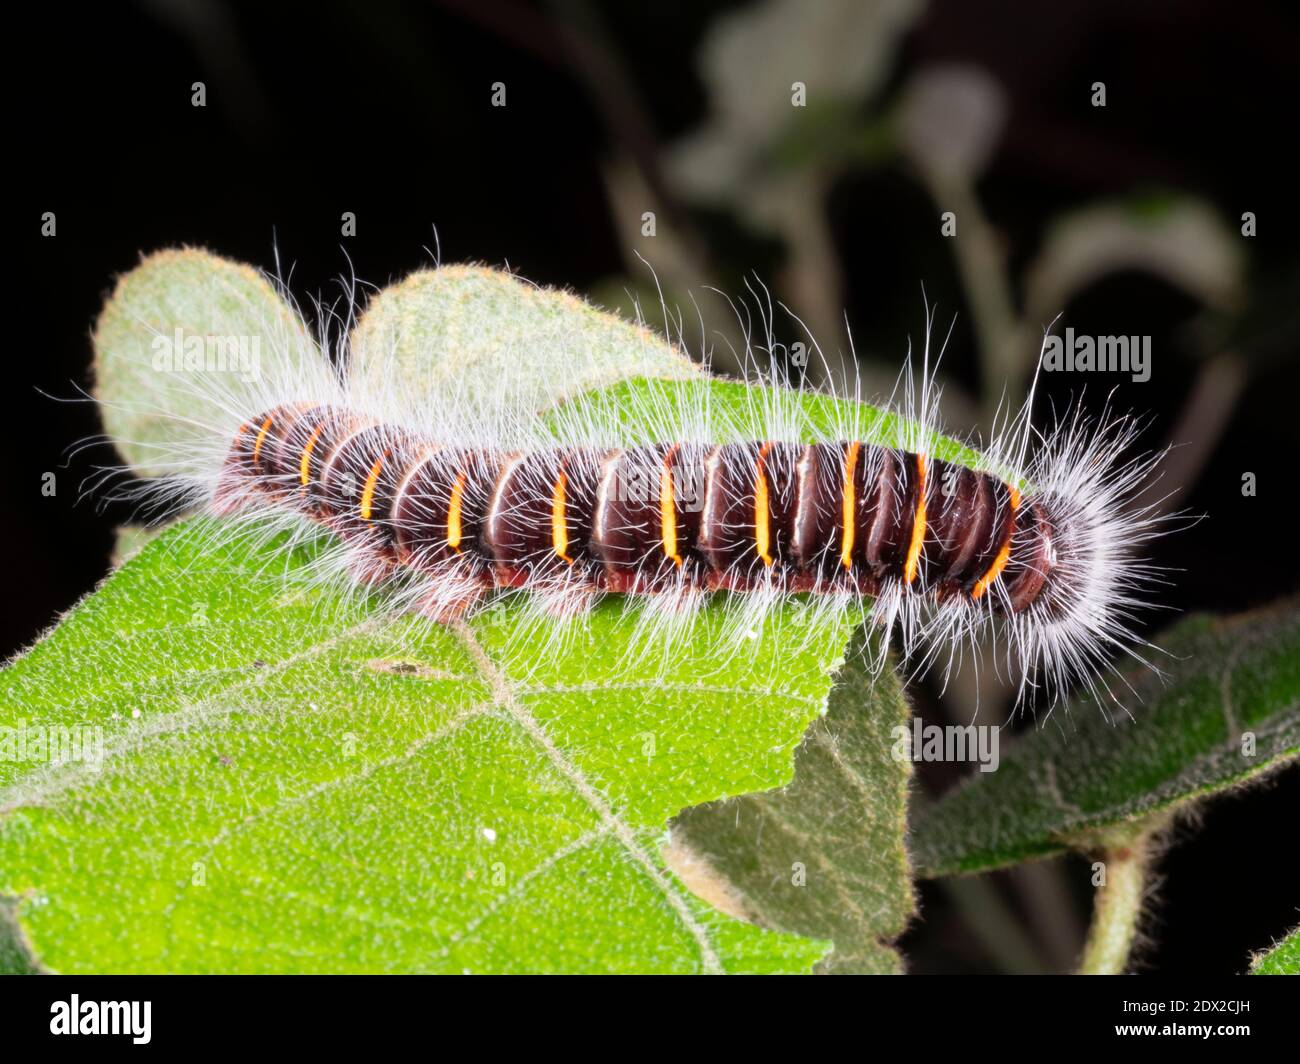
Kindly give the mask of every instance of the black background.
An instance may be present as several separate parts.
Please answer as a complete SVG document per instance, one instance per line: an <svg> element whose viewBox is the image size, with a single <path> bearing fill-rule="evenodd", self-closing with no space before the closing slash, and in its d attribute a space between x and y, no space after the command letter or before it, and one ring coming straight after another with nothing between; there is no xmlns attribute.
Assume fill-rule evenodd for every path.
<svg viewBox="0 0 1300 1064"><path fill-rule="evenodd" d="M655 152L702 120L709 102L694 59L705 27L735 3L514 4L508 3L227 4L153 3L23 7L9 34L6 177L17 186L8 384L3 390L5 607L0 613L0 652L22 649L104 575L121 511L75 502L75 486L106 453L93 450L68 461L68 445L100 430L92 406L50 402L88 380L90 327L115 276L158 247L192 243L269 269L277 245L299 296L330 292L349 258L358 276L379 285L427 262L435 225L444 260L508 264L533 281L585 290L629 273L601 171L613 151ZM1008 127L979 192L1014 264L1027 262L1061 209L1146 188L1176 188L1208 199L1229 222L1255 210L1261 229L1248 248L1252 304L1242 319L1251 378L1211 459L1183 503L1208 519L1156 546L1156 561L1181 569L1166 601L1180 610L1237 611L1266 603L1296 585L1293 450L1300 256L1294 196L1297 37L1284 8L1256 2L1024 2L991 4L935 3L903 43L882 98L927 61L965 59L992 72L1012 101ZM1300 917L1292 835L1300 788L1294 771L1269 787L1215 801L1162 864L1166 879L1145 970L1231 974ZM969 314L931 202L904 169L887 166L839 178L826 205L845 277L843 300L856 336L900 353L921 326L920 282L945 315L958 314L945 369L958 383L975 377ZM1157 361L1150 385L1120 385L1119 405L1153 414L1149 443L1160 445L1185 401L1196 367L1186 333L1197 309L1187 295L1136 271L1109 277L1060 310L1079 332L1152 334ZM997 971L944 891L926 886L921 917L902 944L916 971ZM738 288L744 270L779 268L781 246L702 211L694 220L722 283ZM651 140L638 140L600 66L579 63L561 30L577 12L603 26L595 54L613 58L638 95ZM1085 914L1088 891L1082 866L1067 865L1073 906ZM1105 80L1109 107L1090 108L1087 86ZM1018 909L1026 894L1000 875L994 885ZM491 82L509 84L509 107L489 107ZM339 214L357 212L358 236L339 237ZM1240 497L1242 471L1257 472L1258 498ZM40 214L57 212L58 237L40 237ZM208 107L191 107L190 84L207 82ZM41 496L41 475L56 470L59 494ZM931 789L951 781L921 776Z"/></svg>

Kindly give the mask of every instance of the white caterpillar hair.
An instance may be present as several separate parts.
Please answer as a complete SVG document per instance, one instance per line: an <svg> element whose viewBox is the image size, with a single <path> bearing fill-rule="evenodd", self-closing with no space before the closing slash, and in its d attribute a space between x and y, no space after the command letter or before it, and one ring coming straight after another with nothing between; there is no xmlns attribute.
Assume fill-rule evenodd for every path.
<svg viewBox="0 0 1300 1064"><path fill-rule="evenodd" d="M637 620L632 656L670 655L707 616L720 660L743 651L748 639L774 623L792 654L828 625L866 621L879 630L875 663L894 632L912 670L938 665L946 676L987 636L1024 702L1037 690L1051 703L1077 682L1112 701L1116 657L1144 658L1134 619L1158 573L1139 554L1166 521L1157 504L1135 505L1160 456L1128 457L1140 425L1108 409L1093 419L1074 406L1044 431L1031 424L1033 394L1013 413L1005 409L988 444L974 447L940 434L930 313L917 376L907 361L888 402L867 406L855 373L830 395L790 384L779 367L756 368L773 346L771 308L760 303L763 336L747 335L740 383L719 383L701 353L690 359L678 321L672 346L631 325L617 375L558 347L573 340L564 330L508 344L491 365L452 364L444 350L412 363L410 337L391 331L340 339L355 317L351 294L342 310L318 308L322 337L311 336L291 300L283 314L249 298L242 278L209 291L208 336L255 323L257 363L186 371L162 320L100 321L98 399L127 466L103 470L93 491L126 470L137 477L114 490L148 507L203 514L265 551L268 565L324 526L337 536L311 566L310 578L369 594L377 585L390 607L438 623L506 602L524 618L517 631L555 654L598 599L616 599ZM678 475L693 474L703 483L698 514L689 512ZM634 480L649 492L641 499L619 495Z"/></svg>

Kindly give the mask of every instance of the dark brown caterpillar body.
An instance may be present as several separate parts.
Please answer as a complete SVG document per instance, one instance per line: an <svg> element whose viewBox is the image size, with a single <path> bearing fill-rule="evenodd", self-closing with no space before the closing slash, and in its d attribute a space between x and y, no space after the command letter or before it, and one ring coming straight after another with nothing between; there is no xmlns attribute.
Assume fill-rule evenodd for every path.
<svg viewBox="0 0 1300 1064"><path fill-rule="evenodd" d="M1019 613L1038 600L1056 568L1056 532L1048 505L989 475L920 454L859 442L671 444L626 448L561 447L510 454L439 443L329 407L279 406L242 425L225 464L217 505L230 510L257 493L326 525L357 549L373 579L400 565L427 574L457 564L461 577L479 589L569 586L593 592L652 593L683 587L742 592L761 585L796 591L878 594L890 583L941 598L981 599L1000 581L1000 607Z"/></svg>

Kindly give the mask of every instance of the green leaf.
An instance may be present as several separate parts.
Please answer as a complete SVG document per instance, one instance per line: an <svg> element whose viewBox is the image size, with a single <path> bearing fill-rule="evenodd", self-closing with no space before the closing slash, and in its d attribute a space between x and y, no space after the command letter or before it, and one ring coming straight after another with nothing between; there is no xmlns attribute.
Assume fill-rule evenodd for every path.
<svg viewBox="0 0 1300 1064"><path fill-rule="evenodd" d="M781 660L781 619L754 641L754 653L720 668L688 653L661 675L629 674L618 659L634 619L611 603L559 655L506 653L507 642L531 644L514 609L446 629L345 602L338 594L306 584L301 550L284 578L247 539L230 543L214 523L175 528L147 546L43 643L0 675L6 739L27 744L0 763L0 893L16 900L15 921L29 958L55 971L622 970L807 970L825 945L760 930L709 910L667 871L657 850L667 819L685 805L780 784L790 777L792 748L823 703L844 631L826 630L797 664ZM59 761L32 747L45 729L64 726L103 758Z"/></svg>
<svg viewBox="0 0 1300 1064"><path fill-rule="evenodd" d="M1193 616L1156 641L1170 656L1162 665L1164 679L1147 670L1129 677L1138 695L1126 698L1134 717L1112 721L1091 698L1080 699L1050 716L1050 731L1023 737L1004 753L997 772L977 775L916 815L911 850L920 875L932 876L979 871L1089 845L1105 832L1130 830L1158 814L1239 785L1293 760L1300 751L1300 608L1292 603L1223 620Z"/></svg>
<svg viewBox="0 0 1300 1064"><path fill-rule="evenodd" d="M1270 949L1255 955L1252 959L1250 973L1256 975L1300 975L1300 928L1292 931Z"/></svg>
<svg viewBox="0 0 1300 1064"><path fill-rule="evenodd" d="M767 927L832 940L835 948L822 970L840 973L889 973L901 971L901 960L889 943L901 934L915 909L908 858L903 844L910 762L892 757L896 727L905 726L910 712L897 678L888 669L875 678L860 654L851 652L830 699L827 715L813 723L795 757L795 780L780 791L745 796L688 810L676 819L672 831L671 864L729 901L731 909Z"/></svg>

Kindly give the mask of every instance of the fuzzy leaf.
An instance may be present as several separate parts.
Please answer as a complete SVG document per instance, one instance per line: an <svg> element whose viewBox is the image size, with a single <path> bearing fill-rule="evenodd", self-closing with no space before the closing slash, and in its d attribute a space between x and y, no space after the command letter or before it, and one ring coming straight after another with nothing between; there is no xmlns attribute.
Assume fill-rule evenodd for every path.
<svg viewBox="0 0 1300 1064"><path fill-rule="evenodd" d="M1139 697L1128 699L1135 717L1111 722L1091 699L1082 699L1051 715L1048 732L1023 738L1004 753L996 773L980 774L919 813L912 833L912 853L920 875L933 876L979 871L1056 853L1087 841L1096 832L1132 825L1153 815L1244 783L1300 755L1300 609L1293 603L1228 619L1191 617L1157 641L1171 656L1161 662L1166 681L1148 671L1130 677Z"/></svg>
<svg viewBox="0 0 1300 1064"><path fill-rule="evenodd" d="M1300 928L1292 931L1271 948L1252 957L1250 972L1255 975L1300 975Z"/></svg>
<svg viewBox="0 0 1300 1064"><path fill-rule="evenodd" d="M351 336L349 370L358 387L381 390L392 387L395 374L408 396L436 396L452 379L471 392L491 394L506 387L524 408L536 410L637 375L684 379L700 376L698 368L680 351L644 327L602 311L570 293L533 286L507 273L482 267L454 265L414 273L372 298Z"/></svg>
<svg viewBox="0 0 1300 1064"><path fill-rule="evenodd" d="M95 333L95 392L107 432L138 476L155 476L168 472L167 459L199 429L214 394L212 382L197 388L198 373L236 393L258 377L277 372L277 363L288 367L322 355L300 316L259 271L199 249L185 248L156 252L121 278L97 323Z"/></svg>
<svg viewBox="0 0 1300 1064"><path fill-rule="evenodd" d="M27 744L0 763L0 893L16 900L15 921L28 959L55 971L610 971L807 970L824 945L766 932L720 915L688 893L663 866L657 843L668 817L687 804L779 784L789 777L791 750L822 704L843 632L829 630L796 666L781 660L779 623L754 642L754 652L719 669L691 656L663 677L618 671L632 619L611 603L559 658L538 651L507 668L504 647L522 622L508 609L452 631L346 604L331 592L304 584L298 557L285 580L247 541L224 543L218 525L181 525L147 546L43 643L0 675L6 740ZM31 744L59 725L104 748L103 759L54 761Z"/></svg>
<svg viewBox="0 0 1300 1064"><path fill-rule="evenodd" d="M859 655L851 652L830 699L827 714L811 726L795 756L795 779L780 791L750 795L689 809L673 822L670 862L687 870L688 882L706 883L759 925L831 940L835 947L822 969L838 973L891 973L901 971L901 960L889 943L901 934L914 910L909 862L903 843L910 763L892 758L893 729L906 723L910 711L897 678L889 670L874 678Z"/></svg>

